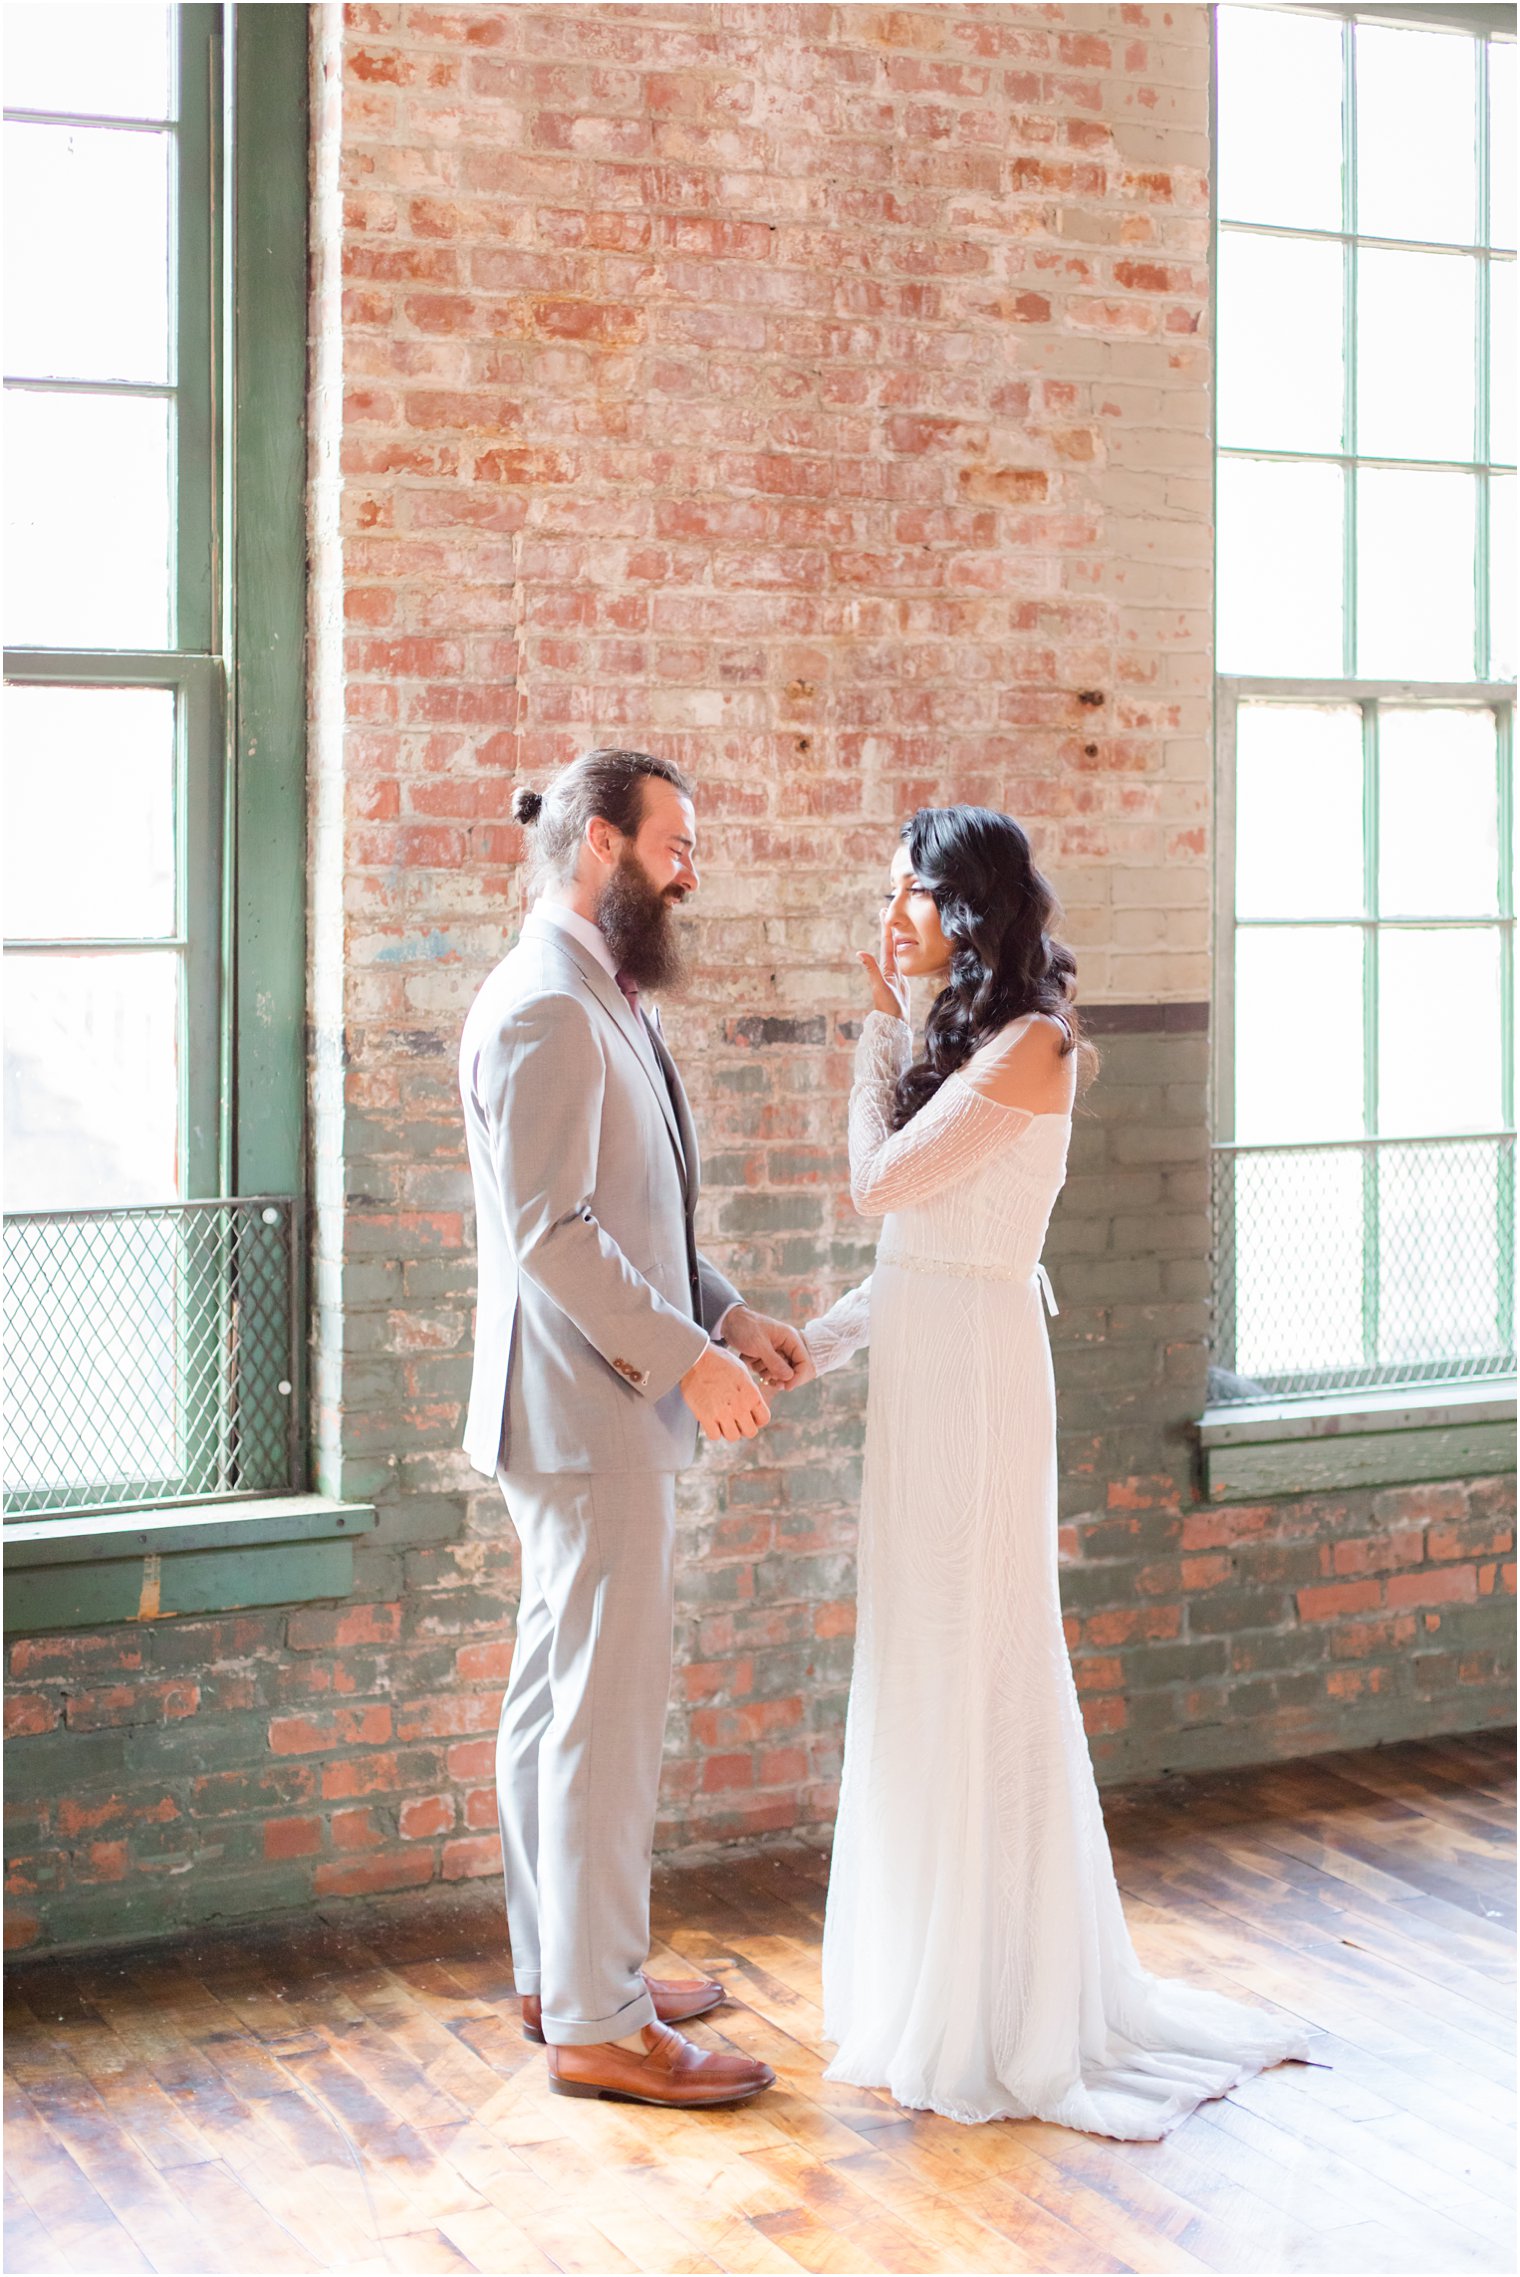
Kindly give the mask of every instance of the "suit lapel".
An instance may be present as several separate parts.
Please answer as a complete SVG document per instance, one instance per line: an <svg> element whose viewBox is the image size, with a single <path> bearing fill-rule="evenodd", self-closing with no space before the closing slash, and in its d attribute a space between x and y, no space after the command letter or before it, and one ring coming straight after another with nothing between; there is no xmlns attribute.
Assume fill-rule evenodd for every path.
<svg viewBox="0 0 1520 2277"><path fill-rule="evenodd" d="M689 1159L671 1087L657 1051L653 1031L635 1014L614 979L567 931L530 912L523 925L523 936L560 949L612 1022L640 1064L662 1111L685 1183Z"/></svg>

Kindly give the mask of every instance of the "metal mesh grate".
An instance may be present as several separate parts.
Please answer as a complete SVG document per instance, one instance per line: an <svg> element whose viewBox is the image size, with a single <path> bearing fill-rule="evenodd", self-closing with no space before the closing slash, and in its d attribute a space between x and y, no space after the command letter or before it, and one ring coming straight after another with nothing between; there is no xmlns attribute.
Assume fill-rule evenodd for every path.
<svg viewBox="0 0 1520 2277"><path fill-rule="evenodd" d="M1210 1401L1306 1397L1346 1389L1396 1388L1503 1377L1514 1371L1514 1138L1488 1135L1427 1141L1383 1140L1277 1147L1221 1146L1214 1150L1216 1364L1210 1375Z"/></svg>
<svg viewBox="0 0 1520 2277"><path fill-rule="evenodd" d="M14 1215L5 1226L7 1460L4 1510L12 1517L274 1491L298 1485L294 1311L297 1292L297 1212L291 1199L262 1197L150 1208Z"/></svg>

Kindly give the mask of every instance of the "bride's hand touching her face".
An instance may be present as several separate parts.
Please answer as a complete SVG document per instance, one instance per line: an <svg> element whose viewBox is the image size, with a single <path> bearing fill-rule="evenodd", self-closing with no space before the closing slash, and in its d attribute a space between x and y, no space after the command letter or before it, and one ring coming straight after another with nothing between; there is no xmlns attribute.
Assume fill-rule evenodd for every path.
<svg viewBox="0 0 1520 2277"><path fill-rule="evenodd" d="M907 979L898 971L896 938L893 931L890 904L882 916L879 956L866 951L857 952L871 989L872 1009L901 1020L909 1018L909 988Z"/></svg>

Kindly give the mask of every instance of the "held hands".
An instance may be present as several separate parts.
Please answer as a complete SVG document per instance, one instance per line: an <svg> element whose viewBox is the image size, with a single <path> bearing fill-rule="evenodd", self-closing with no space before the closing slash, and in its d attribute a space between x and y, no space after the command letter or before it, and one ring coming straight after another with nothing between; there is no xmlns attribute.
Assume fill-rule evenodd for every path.
<svg viewBox="0 0 1520 2277"><path fill-rule="evenodd" d="M788 1324L742 1304L732 1307L723 1320L720 1331L724 1344L747 1360L768 1389L799 1389L816 1375L815 1365L800 1334Z"/></svg>
<svg viewBox="0 0 1520 2277"><path fill-rule="evenodd" d="M680 1389L706 1437L730 1440L754 1438L770 1419L770 1409L764 1393L752 1378L746 1360L768 1388L800 1388L816 1375L816 1367L799 1333L787 1324L741 1304L730 1308L722 1323L723 1344L711 1344L681 1380Z"/></svg>
<svg viewBox="0 0 1520 2277"><path fill-rule="evenodd" d="M896 942L885 917L882 924L879 959L865 951L857 952L871 986L872 1009L898 1019L907 1020L909 1015L909 989L907 979L898 972L896 957Z"/></svg>
<svg viewBox="0 0 1520 2277"><path fill-rule="evenodd" d="M680 1381L680 1390L704 1434L711 1439L735 1440L753 1438L770 1419L769 1405L740 1358L717 1344L710 1344Z"/></svg>

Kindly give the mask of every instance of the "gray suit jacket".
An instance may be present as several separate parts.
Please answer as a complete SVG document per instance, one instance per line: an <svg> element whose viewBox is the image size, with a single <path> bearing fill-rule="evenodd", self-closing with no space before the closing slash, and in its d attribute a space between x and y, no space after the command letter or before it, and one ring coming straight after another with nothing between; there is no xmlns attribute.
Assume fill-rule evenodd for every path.
<svg viewBox="0 0 1520 2277"><path fill-rule="evenodd" d="M476 1207L479 1291L471 1397L464 1445L474 1469L493 1476L501 1460L530 1471L675 1471L694 1457L697 1425L677 1386L738 1293L697 1251L693 1224L700 1179L697 1146L685 1093L664 1045L594 958L551 921L530 912L519 941L484 983L466 1019L460 1055L460 1078Z"/></svg>

